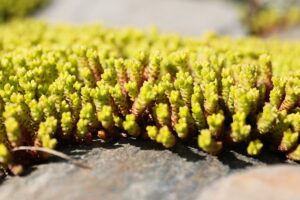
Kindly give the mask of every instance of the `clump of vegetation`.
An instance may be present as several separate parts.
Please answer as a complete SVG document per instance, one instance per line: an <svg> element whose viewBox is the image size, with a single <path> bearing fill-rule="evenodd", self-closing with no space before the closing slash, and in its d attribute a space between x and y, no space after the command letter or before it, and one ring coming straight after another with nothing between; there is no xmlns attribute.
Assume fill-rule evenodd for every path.
<svg viewBox="0 0 300 200"><path fill-rule="evenodd" d="M250 155L258 155L264 147L286 155L289 159L300 160L299 134L300 130L300 56L300 42L290 42L252 38L233 39L212 34L207 34L200 38L188 38L173 34L161 34L155 28L145 32L137 29L108 28L100 25L82 26L55 26L32 20L23 20L0 25L0 161L2 169L9 170L32 161L47 158L46 154L34 151L19 152L13 150L21 146L42 147L52 149L69 143L74 144L87 143L97 136L104 141L120 138L124 133L131 137L152 140L168 148L173 147L177 141L192 141L197 139L199 146L202 150L212 154L218 154L224 147L229 148L238 144Z"/></svg>
<svg viewBox="0 0 300 200"><path fill-rule="evenodd" d="M33 12L44 5L49 1L46 0L0 0L0 22L6 21L12 18L22 18Z"/></svg>

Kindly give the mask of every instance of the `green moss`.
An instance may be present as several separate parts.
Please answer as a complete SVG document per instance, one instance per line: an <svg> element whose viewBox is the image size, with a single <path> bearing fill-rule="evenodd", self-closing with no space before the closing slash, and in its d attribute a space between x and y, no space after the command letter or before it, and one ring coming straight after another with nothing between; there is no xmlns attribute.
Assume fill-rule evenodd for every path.
<svg viewBox="0 0 300 200"><path fill-rule="evenodd" d="M21 162L22 158L14 159L18 154L11 153L11 148L24 145L41 146L51 148L68 143L76 143L87 142L98 136L103 139L116 139L126 134L130 137L150 139L168 148L173 147L178 140L193 141L197 136L200 149L212 154L218 154L225 146L229 148L235 144L246 149L249 155L258 155L263 147L275 149L286 154L289 159L300 160L298 135L300 130L300 94L299 90L300 48L299 42L293 42L244 38L235 39L213 35L195 39L157 33L154 38L151 32L145 32L135 29L114 29L97 25L91 26L52 26L39 21L26 20L0 24L0 142L10 148L3 150L2 161L6 165L16 161ZM31 154L24 153L24 161Z"/></svg>

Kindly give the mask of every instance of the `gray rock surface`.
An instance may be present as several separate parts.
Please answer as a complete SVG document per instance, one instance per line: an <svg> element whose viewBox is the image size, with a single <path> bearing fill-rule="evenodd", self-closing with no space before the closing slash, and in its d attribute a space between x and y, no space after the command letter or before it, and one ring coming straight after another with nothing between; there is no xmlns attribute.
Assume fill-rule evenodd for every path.
<svg viewBox="0 0 300 200"><path fill-rule="evenodd" d="M236 173L228 177L222 179L210 186L202 192L198 199L201 200L242 200L240 199L247 200L264 200L268 199L277 200L286 200L299 199L300 193L298 186L300 181L300 166L295 166L277 165L279 166L267 167L260 167L246 171L242 172Z"/></svg>
<svg viewBox="0 0 300 200"><path fill-rule="evenodd" d="M186 144L178 144L174 149L170 150L163 149L160 145L151 142L131 139L122 139L116 143L101 144L97 141L89 147L83 146L77 149L69 148L62 150L74 158L78 158L92 167L91 170L79 168L67 162L57 159L51 159L50 162L34 166L32 169L28 169L23 177L9 177L2 184L0 188L0 199L10 200L27 199L51 200L53 199L76 200L87 199L91 200L96 199L180 199L184 200L195 199L201 192L203 188L218 179L225 176L234 171L251 167L283 162L281 159L273 155L263 155L260 159L254 159L233 151L223 153L219 158L208 155L194 147L187 147Z"/></svg>

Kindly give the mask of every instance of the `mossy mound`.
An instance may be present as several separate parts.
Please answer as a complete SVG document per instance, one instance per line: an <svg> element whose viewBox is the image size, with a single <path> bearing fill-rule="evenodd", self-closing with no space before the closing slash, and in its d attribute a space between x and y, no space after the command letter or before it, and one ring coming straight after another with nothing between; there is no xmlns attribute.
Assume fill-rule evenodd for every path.
<svg viewBox="0 0 300 200"><path fill-rule="evenodd" d="M300 96L300 43L274 40L263 40L251 37L236 39L209 34L196 38L182 37L176 34L161 34L154 28L145 31L125 28L110 28L99 25L82 26L50 25L38 21L25 20L13 22L0 26L0 161L4 169L9 169L18 164L24 164L33 159L42 159L46 156L37 152L15 152L14 148L21 146L32 146L52 148L69 143L77 144L90 141L99 136L103 141L124 137L124 132L127 136L153 140L168 148L173 147L178 140L186 141L198 138L198 143L201 149L212 154L218 154L224 146L228 148L238 144L250 155L258 155L262 148L272 149L294 160L300 160L299 134L300 130L300 114L299 110Z"/></svg>

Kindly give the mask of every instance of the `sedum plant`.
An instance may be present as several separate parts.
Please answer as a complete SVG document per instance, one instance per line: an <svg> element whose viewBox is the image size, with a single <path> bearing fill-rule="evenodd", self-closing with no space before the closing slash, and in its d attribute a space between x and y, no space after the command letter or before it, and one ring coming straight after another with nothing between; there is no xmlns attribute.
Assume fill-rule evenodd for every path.
<svg viewBox="0 0 300 200"><path fill-rule="evenodd" d="M100 25L80 26L69 26L49 25L35 20L22 20L0 25L0 165L4 170L13 171L13 166L22 165L33 159L41 160L47 158L44 154L34 151L26 151L21 154L14 150L19 147L26 146L52 149L68 144L88 143L94 138L99 137L102 141L114 140L125 136L152 140L170 149L178 142L198 142L199 148L206 152L216 155L225 147L237 146L252 156L257 156L264 149L272 149L295 161L300 161L300 145L299 141L300 125L300 42L294 42L248 38L233 39L212 34L207 34L200 38L190 38L158 33L152 30L148 31L124 28L108 28Z"/></svg>

